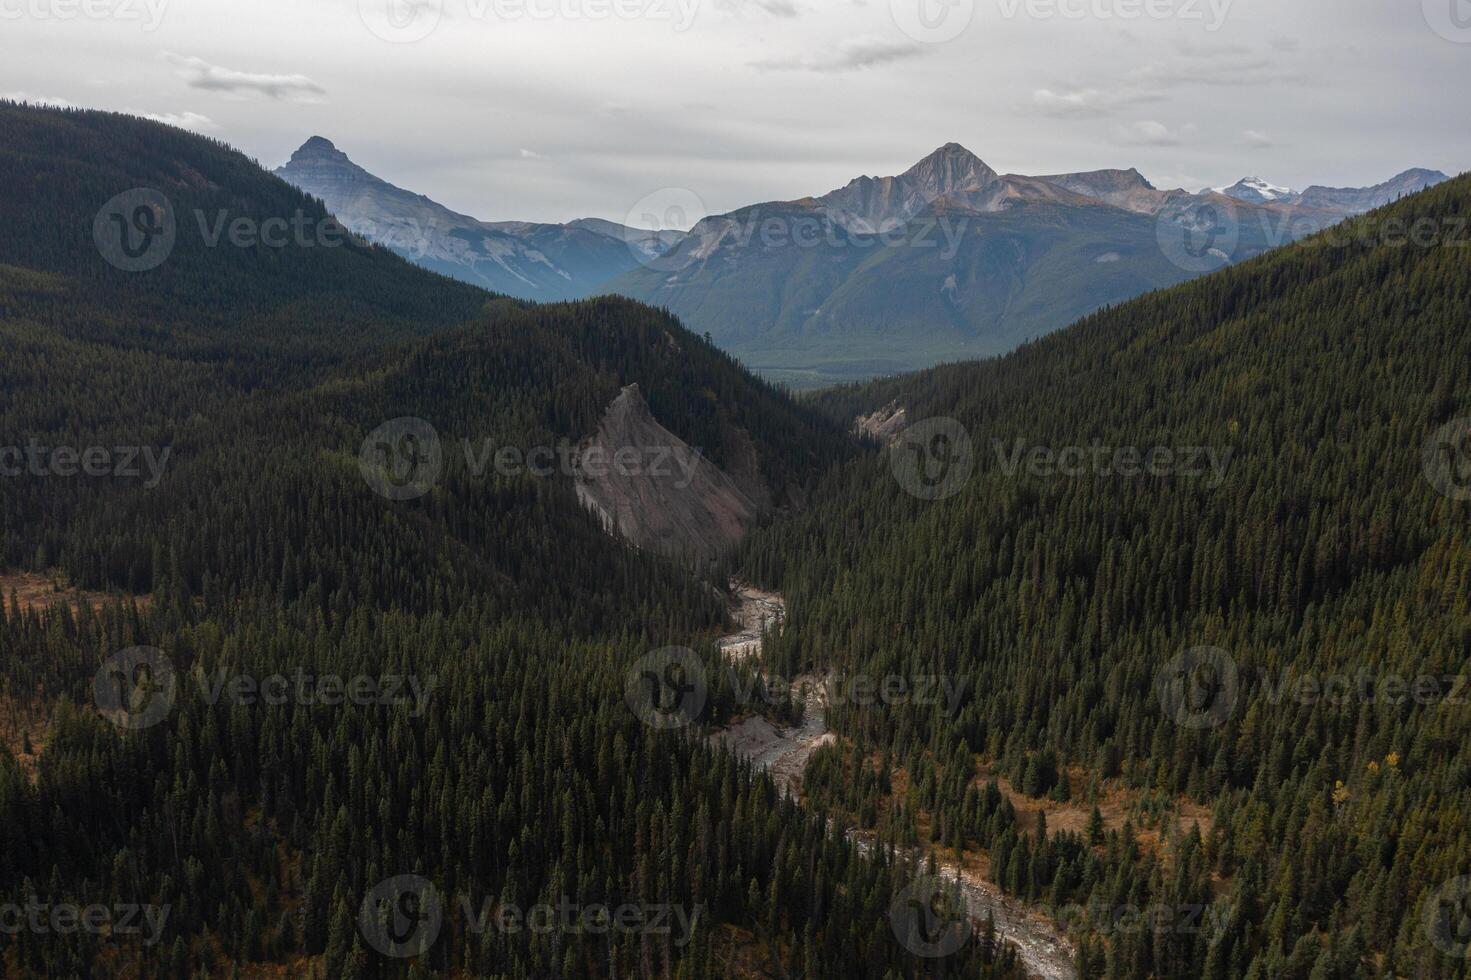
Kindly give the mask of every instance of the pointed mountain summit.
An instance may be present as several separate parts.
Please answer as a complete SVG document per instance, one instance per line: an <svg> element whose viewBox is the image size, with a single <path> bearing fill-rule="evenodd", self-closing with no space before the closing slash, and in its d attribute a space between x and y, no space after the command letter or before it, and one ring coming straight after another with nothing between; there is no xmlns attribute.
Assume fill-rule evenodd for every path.
<svg viewBox="0 0 1471 980"><path fill-rule="evenodd" d="M895 227L908 221L936 199L961 196L984 189L998 178L997 172L960 144L948 143L929 154L900 175L885 177L859 177L844 187L816 199L836 222L853 232L873 232Z"/></svg>
<svg viewBox="0 0 1471 980"><path fill-rule="evenodd" d="M312 157L322 155L336 155L345 159L346 155L337 149L332 141L319 135L314 135L307 140L293 155L292 159Z"/></svg>
<svg viewBox="0 0 1471 980"><path fill-rule="evenodd" d="M383 182L356 164L329 140L320 136L313 136L294 152L287 163L275 171L278 176L326 201L330 209L351 226L353 207L351 202L366 193L399 194L415 198L419 196Z"/></svg>
<svg viewBox="0 0 1471 980"><path fill-rule="evenodd" d="M931 199L981 189L999 177L998 173L970 151L958 143L950 142L930 153L904 173L901 178L911 183L917 190Z"/></svg>

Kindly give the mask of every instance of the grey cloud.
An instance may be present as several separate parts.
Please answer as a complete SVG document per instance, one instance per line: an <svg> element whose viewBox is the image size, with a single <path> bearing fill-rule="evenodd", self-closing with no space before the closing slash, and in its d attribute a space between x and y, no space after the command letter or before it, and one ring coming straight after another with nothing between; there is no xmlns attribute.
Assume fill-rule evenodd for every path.
<svg viewBox="0 0 1471 980"><path fill-rule="evenodd" d="M732 13L739 13L747 9L753 8L779 18L788 19L798 17L801 11L795 0L717 0L717 8Z"/></svg>
<svg viewBox="0 0 1471 980"><path fill-rule="evenodd" d="M1160 62L1137 69L1129 77L1136 84L1143 86L1181 86L1196 85L1222 87L1273 85L1303 85L1312 82L1311 75L1298 69L1285 67L1265 57L1222 50L1212 52L1198 52L1187 60Z"/></svg>
<svg viewBox="0 0 1471 980"><path fill-rule="evenodd" d="M794 0L753 0L754 4L761 9L774 16L785 18L792 18L797 16L799 12Z"/></svg>
<svg viewBox="0 0 1471 980"><path fill-rule="evenodd" d="M1094 117L1106 115L1118 108L1150 102L1162 101L1162 96L1139 92L1109 91L1092 88L1080 88L1057 91L1044 88L1034 90L1031 108L1042 115L1057 117Z"/></svg>
<svg viewBox="0 0 1471 980"><path fill-rule="evenodd" d="M1152 120L1141 120L1125 125L1115 126L1112 132L1115 142L1128 146L1154 146L1161 147L1178 146L1195 133L1196 127L1192 123L1173 129L1162 123Z"/></svg>
<svg viewBox="0 0 1471 980"><path fill-rule="evenodd" d="M220 127L210 118L202 114L190 111L157 113L145 112L136 113L144 118L180 128L201 132L207 132L216 130Z"/></svg>
<svg viewBox="0 0 1471 980"><path fill-rule="evenodd" d="M846 41L826 51L811 55L798 55L750 62L752 68L774 71L805 71L823 73L840 72L864 69L912 58L926 53L925 49L913 42L898 42L878 39L860 38Z"/></svg>
<svg viewBox="0 0 1471 980"><path fill-rule="evenodd" d="M266 96L275 99L290 99L298 101L319 101L326 93L325 89L307 76L299 74L277 74L245 72L213 65L197 57L166 53L165 57L171 62L189 87L202 90L231 93L248 92Z"/></svg>

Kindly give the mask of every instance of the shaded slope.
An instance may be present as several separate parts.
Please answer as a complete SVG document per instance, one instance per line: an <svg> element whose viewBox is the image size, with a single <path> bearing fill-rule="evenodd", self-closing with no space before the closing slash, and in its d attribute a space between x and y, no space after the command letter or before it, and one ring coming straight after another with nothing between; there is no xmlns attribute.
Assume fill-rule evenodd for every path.
<svg viewBox="0 0 1471 980"><path fill-rule="evenodd" d="M770 667L788 677L831 659L853 674L965 677L974 693L953 718L924 707L829 712L831 726L869 754L885 750L907 770L914 819L988 851L994 876L1013 894L1054 903L1211 904L1232 914L1222 933L1093 934L1096 954L1129 975L1233 976L1344 975L1458 976L1464 962L1437 949L1424 923L1439 884L1463 873L1471 826L1457 815L1471 810L1471 719L1443 680L1421 701L1384 697L1386 679L1458 678L1471 669L1471 538L1467 538L1466 433L1471 430L1471 270L1464 247L1471 178L1462 178L1355 221L1351 235L1308 242L1106 311L994 361L957 365L831 393L822 400L844 420L897 403L912 421L948 415L966 426L974 445L974 472L955 496L931 503L906 495L881 454L854 464L824 487L808 513L752 540L749 565L802 612L772 644ZM1107 838L1081 850L1060 834L1047 851L970 810L977 757L1035 797L1071 798L1095 781L1170 809L1181 796L1213 805L1213 830L1143 843L1148 808L1135 813L1136 843ZM1090 447L1149 449L1203 447L1231 456L1223 472L1122 472L1088 464ZM1027 464L1031 448L1083 447L1079 476ZM841 767L832 783L856 814L875 802ZM1445 236L1430 247L1406 246L1395 230L1421 222ZM1182 672L1201 687L1183 711L1167 697ZM1207 672L1179 658L1202 648L1221 651ZM1296 684L1350 681L1348 696ZM1095 867L1096 890L1074 876L1080 859Z"/></svg>

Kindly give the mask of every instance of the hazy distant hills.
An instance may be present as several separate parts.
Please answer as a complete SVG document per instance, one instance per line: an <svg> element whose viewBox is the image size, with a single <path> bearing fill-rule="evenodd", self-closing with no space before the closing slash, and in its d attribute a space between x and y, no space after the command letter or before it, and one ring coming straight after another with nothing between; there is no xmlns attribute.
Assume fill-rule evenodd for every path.
<svg viewBox="0 0 1471 980"><path fill-rule="evenodd" d="M958 143L947 143L898 176L862 176L822 196L759 204L703 219L691 230L642 231L597 218L558 224L480 221L374 177L321 137L313 137L276 173L324 201L351 229L429 268L521 299L554 300L618 292L668 309L767 376L802 387L920 368L948 360L1002 353L1093 311L1237 262L1447 179L1441 172L1415 169L1368 188L1310 187L1300 193L1254 176L1215 191L1158 190L1134 168L1036 176L1001 174Z"/></svg>
<svg viewBox="0 0 1471 980"><path fill-rule="evenodd" d="M277 175L321 200L354 232L388 247L422 266L514 297L545 301L587 297L610 278L637 266L641 257L661 253L670 237L630 229L598 218L563 224L520 222L483 222L440 205L429 198L390 184L363 169L325 138L313 137L294 153L290 161L276 170Z"/></svg>

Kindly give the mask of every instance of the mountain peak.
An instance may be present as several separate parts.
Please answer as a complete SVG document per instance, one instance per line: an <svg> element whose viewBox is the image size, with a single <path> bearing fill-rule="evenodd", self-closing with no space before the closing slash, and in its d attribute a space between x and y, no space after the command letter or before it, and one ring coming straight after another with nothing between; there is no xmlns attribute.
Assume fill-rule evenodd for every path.
<svg viewBox="0 0 1471 980"><path fill-rule="evenodd" d="M1261 204L1283 201L1291 201L1297 197L1298 193L1292 189L1274 184L1258 176L1248 176L1229 187L1214 189L1219 193L1243 202Z"/></svg>
<svg viewBox="0 0 1471 980"><path fill-rule="evenodd" d="M1445 182L1451 179L1448 175L1441 171L1427 168L1411 168L1393 177L1387 183L1393 183L1399 181L1409 181L1418 180L1425 181L1429 185Z"/></svg>
<svg viewBox="0 0 1471 980"><path fill-rule="evenodd" d="M982 160L964 146L956 142L947 142L922 158L905 173L912 174L938 164L978 167L990 169Z"/></svg>
<svg viewBox="0 0 1471 980"><path fill-rule="evenodd" d="M929 199L959 192L978 189L995 180L999 174L960 143L949 142L929 154L901 175L918 183Z"/></svg>
<svg viewBox="0 0 1471 980"><path fill-rule="evenodd" d="M350 162L346 154L336 148L332 142L324 137L314 135L303 143L293 154L291 158L291 163L298 163L310 161L321 161Z"/></svg>

